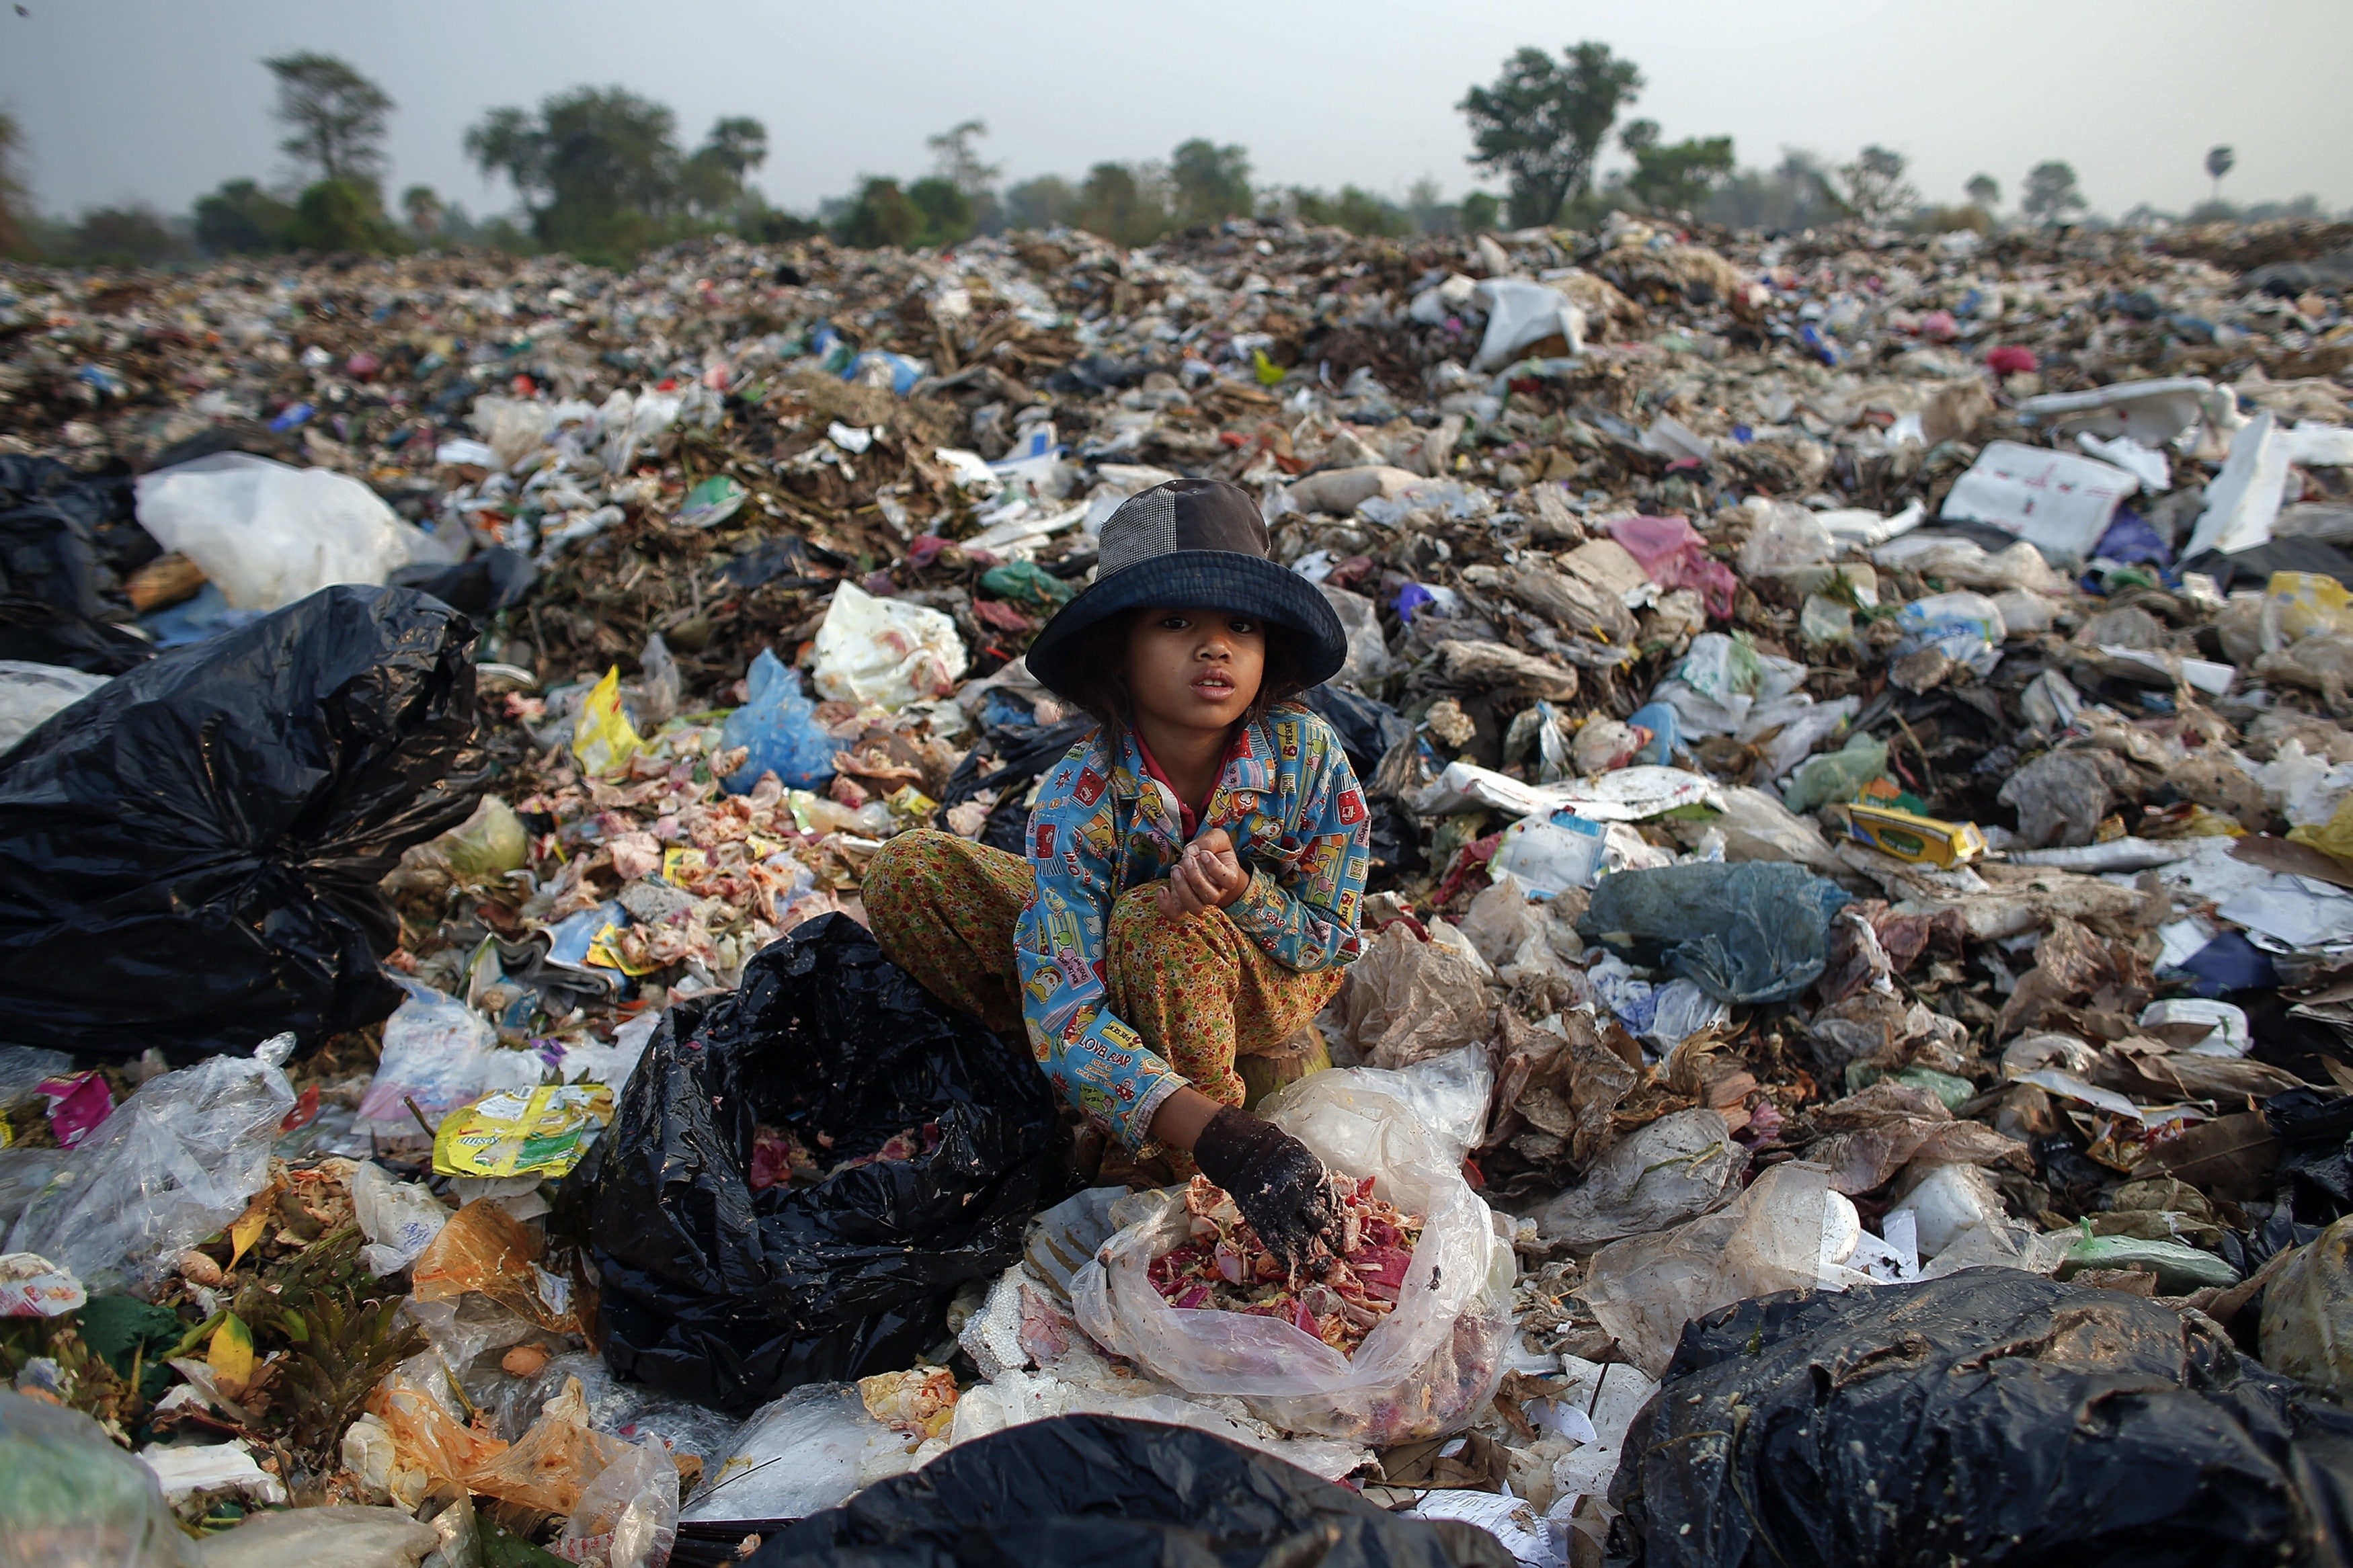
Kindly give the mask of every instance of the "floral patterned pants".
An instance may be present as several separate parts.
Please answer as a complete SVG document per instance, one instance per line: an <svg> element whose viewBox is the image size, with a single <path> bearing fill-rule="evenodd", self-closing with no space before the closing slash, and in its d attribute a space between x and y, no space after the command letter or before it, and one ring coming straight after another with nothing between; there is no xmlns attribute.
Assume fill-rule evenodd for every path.
<svg viewBox="0 0 2353 1568"><path fill-rule="evenodd" d="M1107 923L1110 1008L1193 1086L1222 1104L1242 1105L1246 1089L1234 1066L1236 1056L1270 1055L1325 1006L1344 981L1344 969L1300 973L1270 957L1219 911L1189 919L1166 917L1155 907L1156 881L1122 893ZM867 869L862 893L871 928L884 953L941 999L1008 1037L1025 1037L1014 945L1015 927L1035 888L1026 859L942 832L925 829L902 834L882 846Z"/></svg>

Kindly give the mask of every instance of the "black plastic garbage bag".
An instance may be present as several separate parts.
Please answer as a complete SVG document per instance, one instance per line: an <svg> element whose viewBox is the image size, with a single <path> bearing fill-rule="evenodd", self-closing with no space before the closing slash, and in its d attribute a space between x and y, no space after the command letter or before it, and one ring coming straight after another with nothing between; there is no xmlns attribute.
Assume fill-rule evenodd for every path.
<svg viewBox="0 0 2353 1568"><path fill-rule="evenodd" d="M2210 1321L2119 1291L2062 1285L2016 1269L1985 1268L1920 1284L1845 1293L1787 1292L1741 1302L1686 1326L1662 1387L1631 1425L1612 1496L1641 1561L1652 1568L1773 1568L1797 1563L1938 1568L1956 1563L2145 1567L2343 1563L2348 1482L2353 1484L2353 1415L2242 1355Z"/></svg>
<svg viewBox="0 0 2353 1568"><path fill-rule="evenodd" d="M978 841L1013 855L1027 855L1028 796L1032 784L1097 726L1094 719L1080 713L1051 725L991 725L982 745L974 747L953 773L941 795L941 811L934 816L933 826L948 831L945 808L966 802L984 790L997 792L997 803L991 809ZM979 765L985 756L996 756L1000 765L984 773Z"/></svg>
<svg viewBox="0 0 2353 1568"><path fill-rule="evenodd" d="M1365 786L1371 810L1369 835L1374 880L1380 881L1383 867L1401 871L1419 868L1423 864L1418 822L1398 802L1375 789L1376 776L1385 758L1398 746L1413 742L1414 728L1395 708L1346 688L1326 684L1310 689L1302 700L1332 726L1360 784Z"/></svg>
<svg viewBox="0 0 2353 1568"><path fill-rule="evenodd" d="M530 557L501 544L479 551L455 565L424 563L396 568L390 576L393 584L426 593L470 616L485 617L518 604L526 597L537 576L537 563Z"/></svg>
<svg viewBox="0 0 2353 1568"><path fill-rule="evenodd" d="M600 1326L606 1357L616 1373L715 1408L743 1412L799 1384L902 1369L944 1338L944 1311L959 1285L1002 1270L1019 1257L1026 1221L1054 1198L1048 1152L1058 1121L1044 1077L1025 1054L935 1001L848 915L810 921L751 960L737 993L671 1007L630 1079L612 1124L574 1179L602 1286ZM788 1128L834 1172L816 1186L752 1188L748 1178L757 1124ZM842 1169L907 1132L928 1152Z"/></svg>
<svg viewBox="0 0 2353 1568"><path fill-rule="evenodd" d="M1697 863L1622 871L1602 879L1577 928L1581 934L1639 963L1663 966L1692 981L1715 1000L1738 1005L1788 1000L1817 979L1826 966L1828 920L1852 897L1838 885L1793 864L1774 862Z"/></svg>
<svg viewBox="0 0 2353 1568"><path fill-rule="evenodd" d="M1303 700L1334 728L1352 767L1366 782L1391 749L1413 739L1413 725L1389 705L1345 688L1323 684L1305 692Z"/></svg>
<svg viewBox="0 0 2353 1568"><path fill-rule="evenodd" d="M312 1039L385 1017L402 999L377 963L397 940L397 921L376 885L406 847L464 820L480 783L469 622L443 605L406 590L347 586L327 589L218 638L164 653L45 721L0 762L0 1036L13 1043L129 1058L155 1046L178 1056L241 1051L284 1029Z"/></svg>
<svg viewBox="0 0 2353 1568"><path fill-rule="evenodd" d="M1193 1428L1095 1415L1073 1415L1021 1426L955 1447L919 1471L891 1479L771 1538L749 1561L749 1568L984 1568L1010 1564L1087 1564L1089 1568L1511 1568L1515 1561L1493 1536L1467 1525L1393 1516L1351 1491L1255 1450Z"/></svg>
<svg viewBox="0 0 2353 1568"><path fill-rule="evenodd" d="M2329 1098L2316 1089L2299 1087L2273 1095L2262 1106L2265 1122L2279 1148L2276 1176L2295 1221L2316 1226L2327 1224L2353 1209L2353 1100Z"/></svg>
<svg viewBox="0 0 2353 1568"><path fill-rule="evenodd" d="M102 618L118 575L153 558L160 548L133 521L129 476L86 476L56 460L0 454L0 658L66 666L96 674L118 674L153 656L153 647L137 636Z"/></svg>

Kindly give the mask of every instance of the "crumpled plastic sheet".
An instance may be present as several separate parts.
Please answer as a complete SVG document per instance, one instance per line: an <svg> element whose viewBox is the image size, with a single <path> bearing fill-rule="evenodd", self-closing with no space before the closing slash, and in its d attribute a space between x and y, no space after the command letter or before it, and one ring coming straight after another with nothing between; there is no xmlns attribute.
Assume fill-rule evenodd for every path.
<svg viewBox="0 0 2353 1568"><path fill-rule="evenodd" d="M1538 1210L1535 1222L1546 1239L1579 1247L1593 1247L1625 1237L1650 1234L1695 1217L1731 1200L1748 1164L1748 1149L1731 1139L1724 1116L1709 1109L1672 1112L1620 1139L1577 1184Z"/></svg>
<svg viewBox="0 0 2353 1568"><path fill-rule="evenodd" d="M1640 1368L1654 1377L1664 1373L1684 1325L1734 1301L1777 1291L1817 1288L1838 1289L1869 1283L1869 1277L1845 1266L1861 1239L1861 1223L1853 1205L1830 1186L1829 1173L1819 1165L1792 1161L1769 1168L1726 1208L1667 1231L1627 1237L1603 1247L1591 1261L1582 1294L1600 1323Z"/></svg>
<svg viewBox="0 0 2353 1568"><path fill-rule="evenodd" d="M1493 1010L1476 964L1451 946L1419 937L1402 921L1384 929L1351 967L1338 1003L1343 1035L1374 1067L1401 1068L1491 1037Z"/></svg>
<svg viewBox="0 0 2353 1568"><path fill-rule="evenodd" d="M5 1251L36 1253L69 1270L93 1293L143 1287L156 1281L179 1254L235 1219L269 1181L269 1164L280 1123L296 1100L282 1068L295 1042L290 1034L266 1042L250 1057L216 1056L187 1068L150 1079L77 1148L10 1229Z"/></svg>

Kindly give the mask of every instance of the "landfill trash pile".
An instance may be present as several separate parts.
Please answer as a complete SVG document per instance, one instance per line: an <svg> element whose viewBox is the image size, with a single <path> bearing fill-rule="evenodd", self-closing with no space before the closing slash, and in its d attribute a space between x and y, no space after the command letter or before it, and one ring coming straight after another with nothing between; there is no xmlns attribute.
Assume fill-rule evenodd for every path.
<svg viewBox="0 0 2353 1568"><path fill-rule="evenodd" d="M663 1563L930 1551L950 1520L1018 1556L1107 1512L1250 1562L1314 1527L1368 1563L1945 1561L2031 1537L2038 1551L2319 1563L2340 1555L2353 1240L2353 333L2328 226L1922 236L1693 234L1619 216L1601 230L1388 239L1238 221L1131 252L1060 229L913 254L718 242L657 254L631 271L477 256L145 273L0 270L0 1535L109 1563ZM1018 852L1036 783L1085 731L1021 656L1095 568L1097 531L1124 498L1176 476L1230 479L1260 496L1278 561L1321 587L1349 635L1346 668L1307 698L1340 734L1373 813L1364 952L1311 1037L1240 1063L1254 1105L1343 1177L1360 1229L1340 1279L1268 1279L1220 1194L1060 1113L1025 1051L928 998L862 929L864 869L892 835L930 826ZM2023 1454L2050 1479L2028 1521L1992 1479ZM2132 1416L2087 1426L2073 1412L2129 1385ZM2001 1412L1950 1391L1999 1374Z"/></svg>

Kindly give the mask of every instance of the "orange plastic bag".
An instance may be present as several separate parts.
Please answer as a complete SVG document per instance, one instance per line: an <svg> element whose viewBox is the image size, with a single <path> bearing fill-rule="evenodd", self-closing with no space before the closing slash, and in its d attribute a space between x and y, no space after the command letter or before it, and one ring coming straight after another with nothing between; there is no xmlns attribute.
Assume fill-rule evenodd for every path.
<svg viewBox="0 0 2353 1568"><path fill-rule="evenodd" d="M539 1267L544 1238L492 1200L480 1199L460 1208L417 1258L412 1269L412 1297L422 1302L454 1300L469 1292L482 1295L551 1332L574 1333L581 1331L568 1281Z"/></svg>
<svg viewBox="0 0 2353 1568"><path fill-rule="evenodd" d="M545 1404L539 1420L512 1446L459 1422L412 1361L388 1374L369 1400L369 1409L389 1427L395 1443L395 1476L408 1472L464 1486L470 1492L568 1517L587 1488L607 1468L631 1451L628 1444L591 1428L583 1387L577 1379L567 1379L562 1393ZM405 1490L396 1479L395 1496Z"/></svg>

